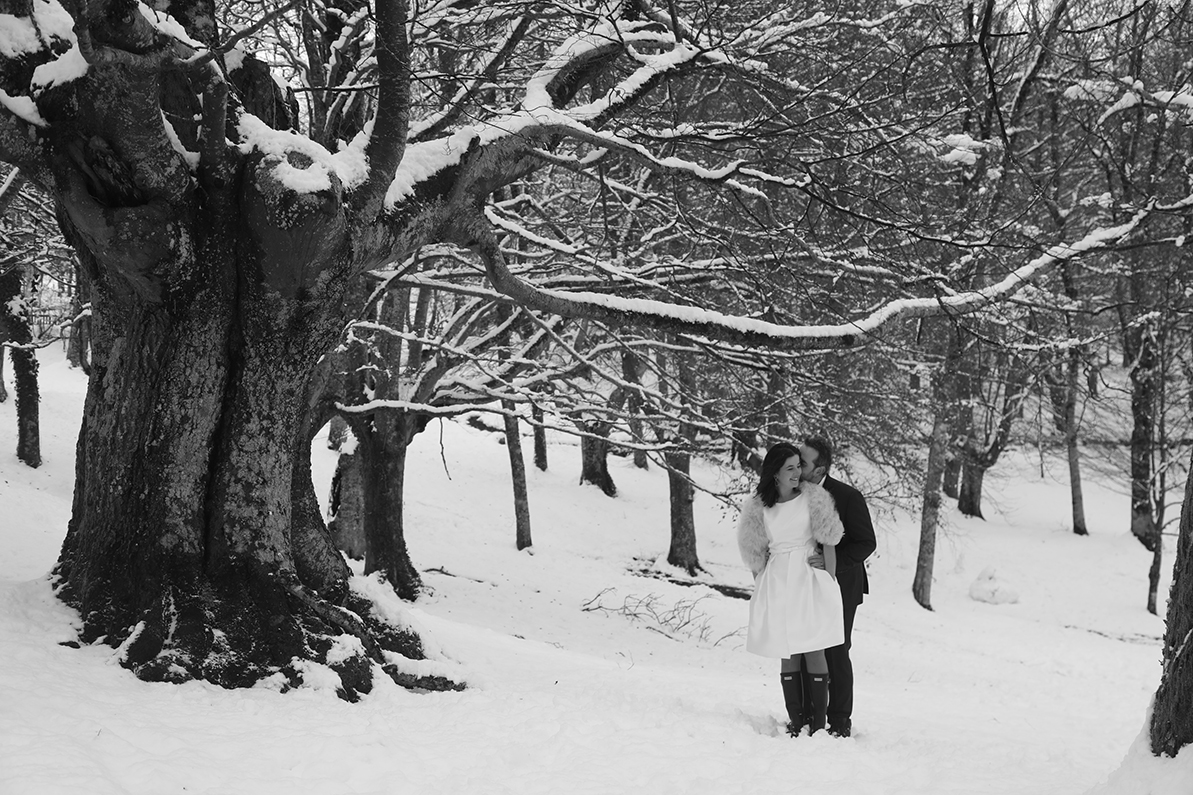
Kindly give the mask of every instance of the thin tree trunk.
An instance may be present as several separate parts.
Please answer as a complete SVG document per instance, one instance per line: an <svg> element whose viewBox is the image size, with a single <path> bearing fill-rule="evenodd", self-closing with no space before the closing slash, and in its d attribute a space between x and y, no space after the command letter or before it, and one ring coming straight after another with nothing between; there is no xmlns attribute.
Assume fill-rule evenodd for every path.
<svg viewBox="0 0 1193 795"><path fill-rule="evenodd" d="M336 414L330 419L327 445L328 449L338 451L342 450L349 437L350 430L347 422L342 415Z"/></svg>
<svg viewBox="0 0 1193 795"><path fill-rule="evenodd" d="M683 447L666 453L665 458L668 464L671 539L667 560L669 564L683 569L691 576L695 576L702 568L698 559L693 506L695 495L690 478L691 453L696 437L696 428L689 423L683 422L674 441ZM679 384L684 393L677 397L686 402L695 392L695 380L689 354L678 354L675 359Z"/></svg>
<svg viewBox="0 0 1193 795"><path fill-rule="evenodd" d="M8 341L12 347L0 346L0 358L7 349L11 358L15 392L18 434L17 458L27 465L35 468L41 465L39 422L38 364L35 353L29 345L32 341L32 334L25 302L21 300L24 270L19 267L9 267L0 273L0 341Z"/></svg>
<svg viewBox="0 0 1193 795"><path fill-rule="evenodd" d="M11 351L15 389L18 430L17 458L29 466L35 468L41 466L39 405L38 364L34 350L30 348L14 348Z"/></svg>
<svg viewBox="0 0 1193 795"><path fill-rule="evenodd" d="M367 548L364 532L364 496L359 454L354 450L340 452L331 486L328 528L332 535L334 546L352 559L365 560Z"/></svg>
<svg viewBox="0 0 1193 795"><path fill-rule="evenodd" d="M586 431L580 442L582 465L580 484L589 483L597 486L608 496L615 497L618 491L608 469L608 458L609 442L607 437L610 431L609 423L597 422L580 423L581 430Z"/></svg>
<svg viewBox="0 0 1193 795"><path fill-rule="evenodd" d="M979 463L965 462L962 468L961 486L958 497L958 509L962 515L978 518L984 518L981 509L982 492L986 468Z"/></svg>
<svg viewBox="0 0 1193 795"><path fill-rule="evenodd" d="M626 404L630 415L629 424L630 435L636 441L641 442L643 438L643 421L642 417L643 403L641 393L631 388L628 392ZM626 350L622 354L622 377L628 383L636 385L640 384L640 359L634 352ZM632 454L633 463L635 467L645 470L649 468L649 459L645 451L641 449L635 449Z"/></svg>
<svg viewBox="0 0 1193 795"><path fill-rule="evenodd" d="M1133 329L1135 355L1130 369L1132 424L1130 443L1131 508L1130 528L1132 533L1149 551L1153 551L1157 540L1157 529L1152 508L1152 470L1151 461L1155 432L1155 384L1156 353L1150 330L1146 327Z"/></svg>
<svg viewBox="0 0 1193 795"><path fill-rule="evenodd" d="M944 361L933 379L931 404L933 424L929 440L921 516L921 526L916 569L912 586L913 598L925 609L932 610L931 599L936 538L941 521L940 511L942 498L941 489L947 457L951 429L950 421L954 405L954 382L958 342L950 329Z"/></svg>
<svg viewBox="0 0 1193 795"><path fill-rule="evenodd" d="M86 374L90 375L91 314L83 315L84 306L90 302L90 290L89 281L84 269L76 264L75 271L76 288L71 302L72 320L67 349L67 358L70 365L79 368Z"/></svg>
<svg viewBox="0 0 1193 795"><path fill-rule="evenodd" d="M358 437L363 489L363 513L366 544L365 573L381 572L402 599L412 600L418 598L422 585L421 577L410 559L404 536L404 514L403 507L405 468L408 446L412 436L409 416L397 411L381 411L373 414L367 422L350 420L354 434Z"/></svg>
<svg viewBox="0 0 1193 795"><path fill-rule="evenodd" d="M1070 479L1070 489L1073 524L1073 532L1078 535L1089 535L1085 517L1080 462L1080 453L1078 441L1077 402L1080 379L1080 352L1074 349L1069 351L1069 356L1063 411L1064 434Z"/></svg>
<svg viewBox="0 0 1193 795"><path fill-rule="evenodd" d="M544 418L544 410L536 404L531 409L534 422L533 430L534 464L541 471L546 471L548 467L546 432L543 426Z"/></svg>
<svg viewBox="0 0 1193 795"><path fill-rule="evenodd" d="M686 452L666 452L665 457L667 462L670 503L670 545L667 557L668 564L684 570L693 577L702 570L697 552L694 513L693 509L694 497L694 490L689 480L691 455Z"/></svg>
<svg viewBox="0 0 1193 795"><path fill-rule="evenodd" d="M519 551L532 546L532 541L526 470L522 450L518 419L512 414L513 402L503 401L502 405L507 411L503 414L506 445L510 461L510 469L514 501L516 536L516 547Z"/></svg>
<svg viewBox="0 0 1193 795"><path fill-rule="evenodd" d="M954 450L946 450L946 458L942 480L942 488L943 494L953 499L959 499L961 494L961 482L963 466L961 454Z"/></svg>
<svg viewBox="0 0 1193 795"><path fill-rule="evenodd" d="M1182 507L1172 581L1168 604L1162 661L1161 680L1155 696L1151 715L1150 742L1152 754L1174 757L1184 748L1193 744L1193 465L1191 465Z"/></svg>

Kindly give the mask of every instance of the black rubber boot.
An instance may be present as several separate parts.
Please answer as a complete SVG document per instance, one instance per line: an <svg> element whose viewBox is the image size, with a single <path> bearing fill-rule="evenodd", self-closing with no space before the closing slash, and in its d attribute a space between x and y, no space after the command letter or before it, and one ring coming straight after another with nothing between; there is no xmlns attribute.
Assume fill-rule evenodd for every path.
<svg viewBox="0 0 1193 795"><path fill-rule="evenodd" d="M789 719L787 726L787 731L790 736L797 736L806 724L803 711L803 688L802 679L799 671L781 673L781 682L785 704Z"/></svg>
<svg viewBox="0 0 1193 795"><path fill-rule="evenodd" d="M825 728L827 715L828 701L829 678L828 674L818 674L808 673L807 678L807 684L812 711L808 718L811 735Z"/></svg>

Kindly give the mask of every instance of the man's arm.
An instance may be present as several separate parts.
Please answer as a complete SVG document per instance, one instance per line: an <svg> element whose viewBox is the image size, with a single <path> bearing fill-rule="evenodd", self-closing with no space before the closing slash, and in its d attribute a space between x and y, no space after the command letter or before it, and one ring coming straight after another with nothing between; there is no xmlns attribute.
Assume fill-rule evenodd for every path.
<svg viewBox="0 0 1193 795"><path fill-rule="evenodd" d="M844 500L844 510L840 512L845 531L844 537L836 548L839 565L860 565L876 550L876 538L870 514L864 498L860 493L855 491L848 499Z"/></svg>

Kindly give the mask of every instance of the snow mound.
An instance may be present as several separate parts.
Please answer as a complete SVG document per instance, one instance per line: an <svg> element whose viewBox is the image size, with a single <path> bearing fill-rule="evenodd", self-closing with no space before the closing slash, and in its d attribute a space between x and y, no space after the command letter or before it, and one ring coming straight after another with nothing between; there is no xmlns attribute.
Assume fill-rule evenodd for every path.
<svg viewBox="0 0 1193 795"><path fill-rule="evenodd" d="M1019 602L1019 594L998 579L994 567L990 566L984 569L970 586L969 595L972 600L994 604L1013 604Z"/></svg>

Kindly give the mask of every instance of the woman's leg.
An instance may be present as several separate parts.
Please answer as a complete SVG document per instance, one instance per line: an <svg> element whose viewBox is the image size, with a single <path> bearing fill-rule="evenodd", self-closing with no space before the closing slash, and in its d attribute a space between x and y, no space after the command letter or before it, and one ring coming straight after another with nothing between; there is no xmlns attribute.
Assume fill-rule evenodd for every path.
<svg viewBox="0 0 1193 795"><path fill-rule="evenodd" d="M794 736L798 735L805 724L803 704L804 699L803 684L800 671L802 655L797 654L786 658L781 658L781 682L785 705L789 720L786 728L789 735Z"/></svg>
<svg viewBox="0 0 1193 795"><path fill-rule="evenodd" d="M824 649L814 652L805 653L806 663L808 671L805 684L808 691L807 700L810 704L810 714L806 716L810 726L810 733L814 733L819 730L825 728L828 703L828 689L829 681L827 663Z"/></svg>
<svg viewBox="0 0 1193 795"><path fill-rule="evenodd" d="M807 672L813 674L826 674L828 671L826 655L824 649L812 652L808 652L803 655L805 657Z"/></svg>

